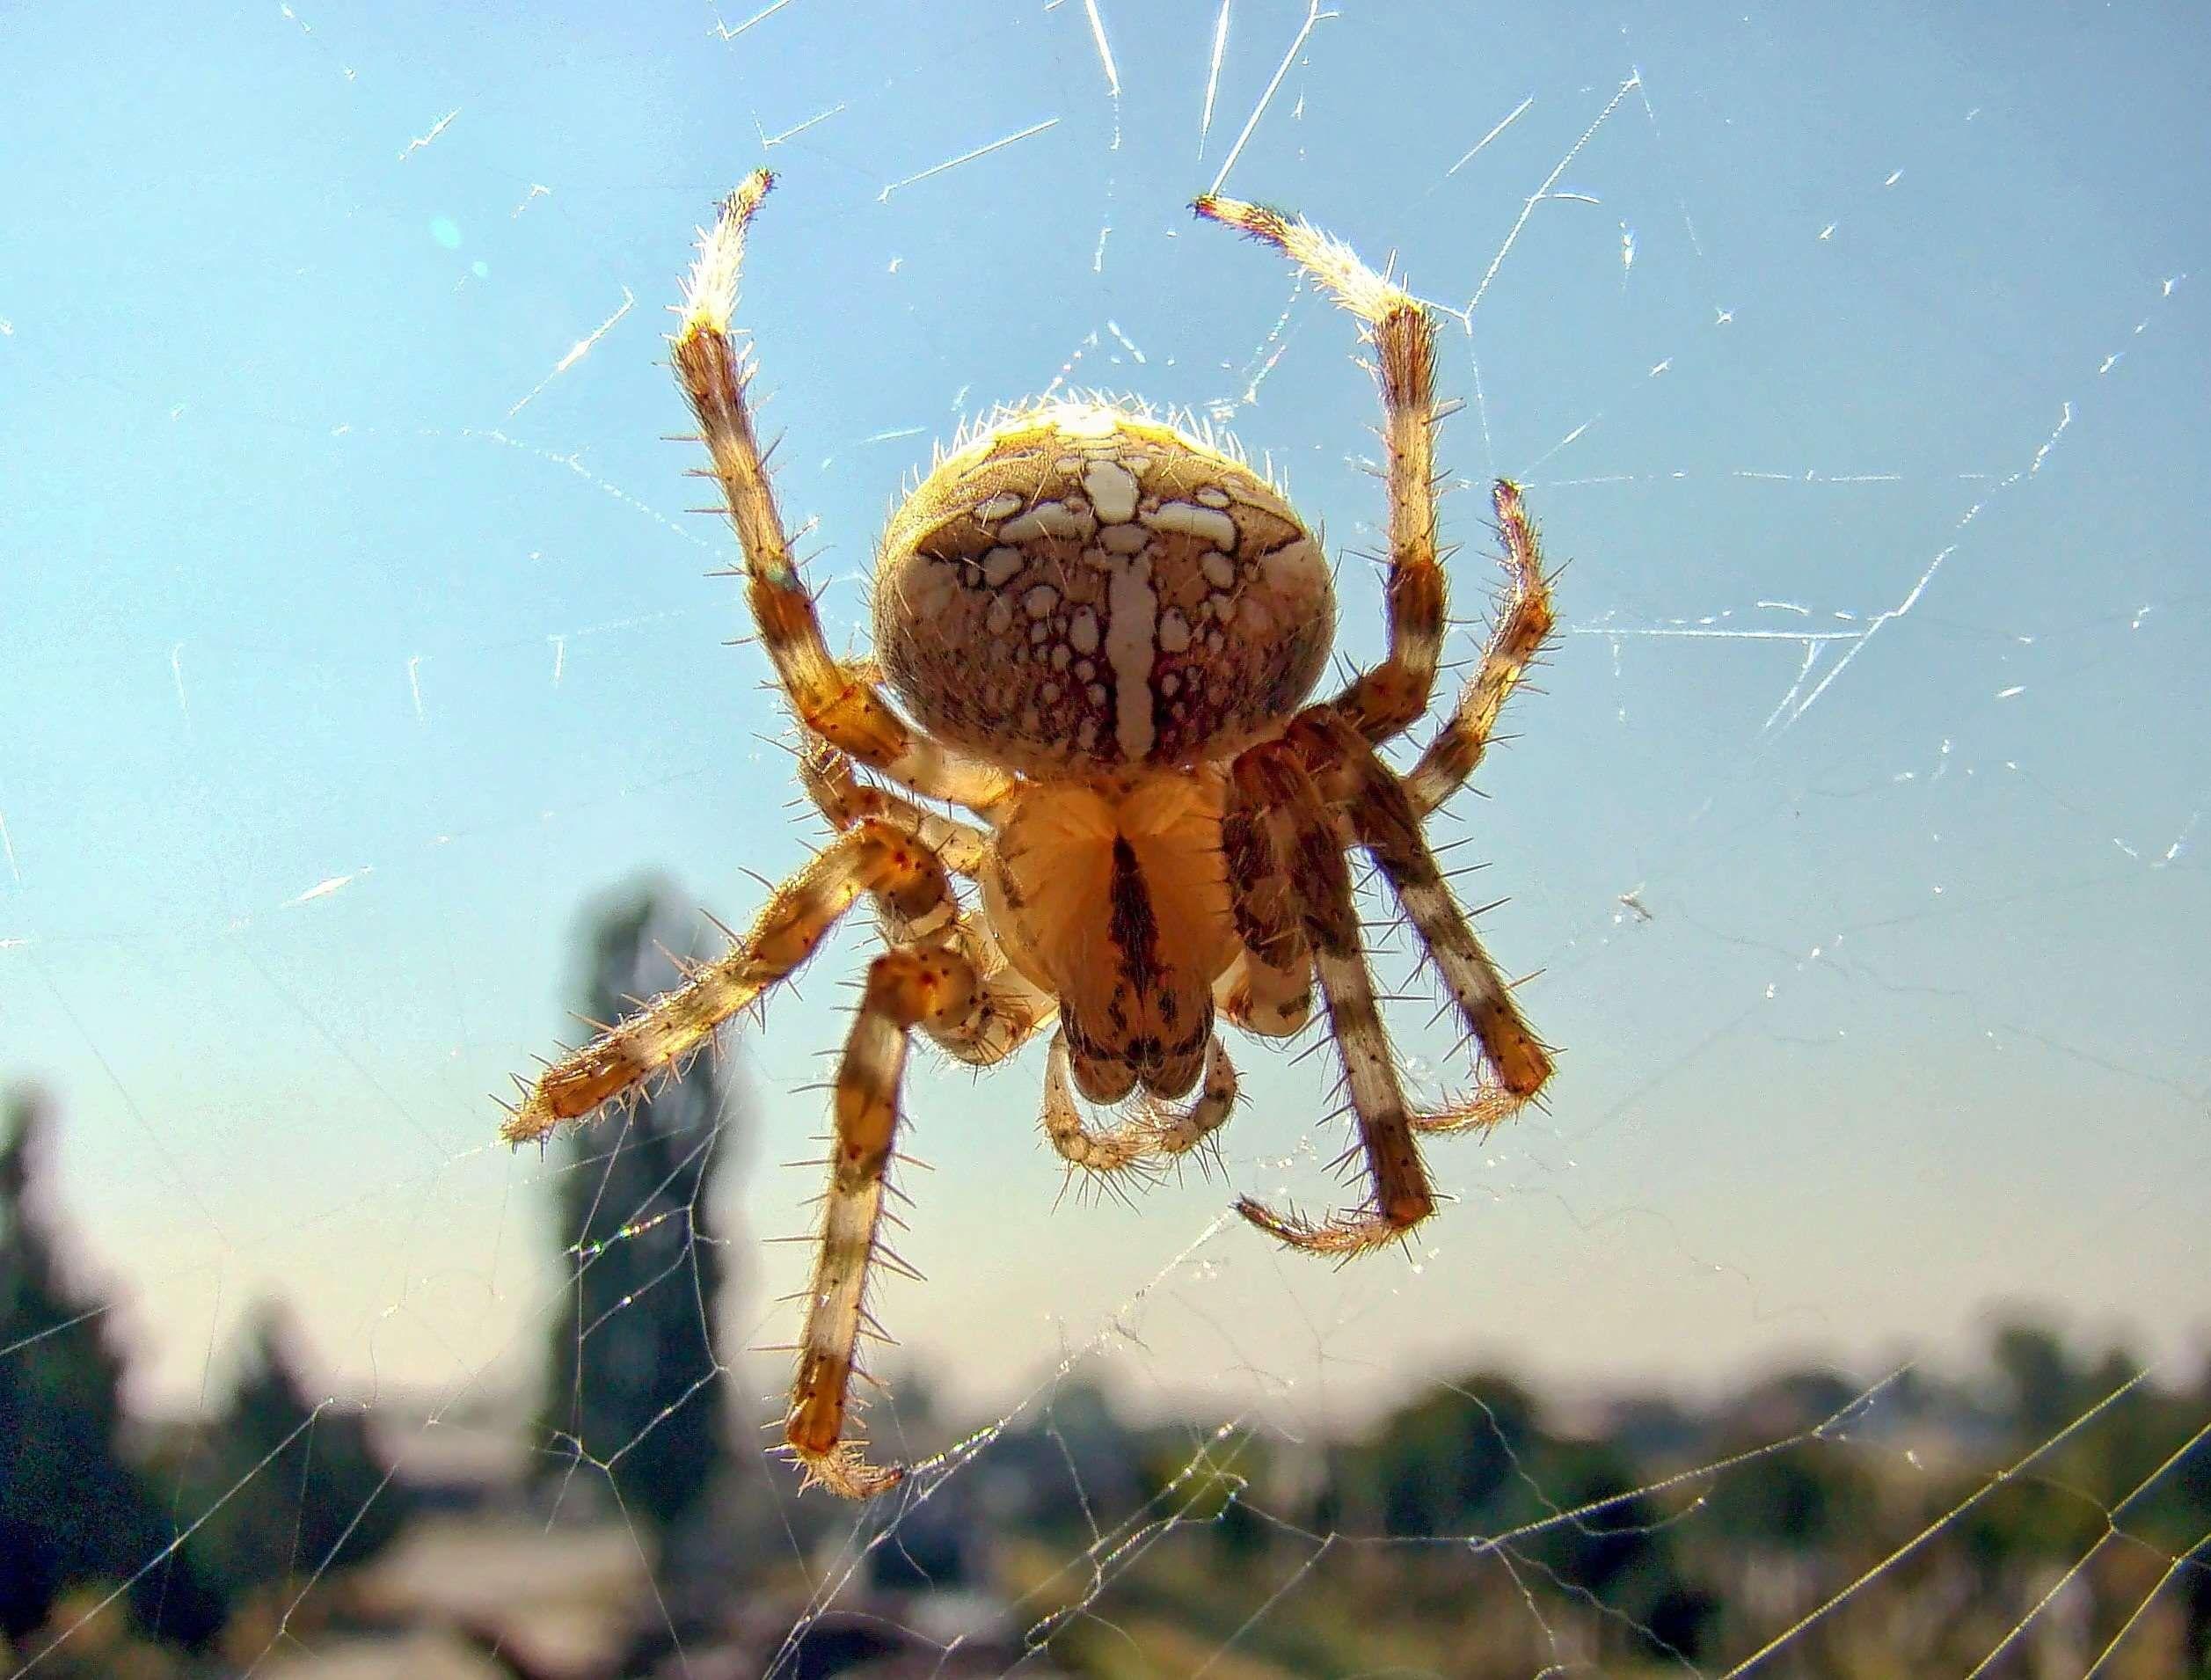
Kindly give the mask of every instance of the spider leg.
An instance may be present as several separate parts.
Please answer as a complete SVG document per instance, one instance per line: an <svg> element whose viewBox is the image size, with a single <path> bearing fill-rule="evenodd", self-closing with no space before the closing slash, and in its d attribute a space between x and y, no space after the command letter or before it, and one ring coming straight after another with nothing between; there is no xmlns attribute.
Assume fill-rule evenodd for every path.
<svg viewBox="0 0 2211 1680"><path fill-rule="evenodd" d="M1370 1185L1367 1206L1317 1222L1275 1211L1246 1196L1237 1209L1251 1223L1294 1248L1348 1256L1386 1244L1429 1216L1435 1206L1364 958L1350 873L1323 800L1294 749L1279 741L1254 748L1238 758L1233 770L1238 799L1249 808L1265 812L1314 953L1332 1034L1341 1057Z"/></svg>
<svg viewBox="0 0 2211 1680"><path fill-rule="evenodd" d="M717 1028L806 961L838 918L863 892L879 891L909 926L944 920L954 907L943 866L927 848L887 822L865 818L775 891L748 932L721 959L693 967L682 984L656 997L629 1018L546 1069L500 1129L503 1140L514 1144L542 1138L565 1121L583 1120L651 1077L677 1066L707 1042Z"/></svg>
<svg viewBox="0 0 2211 1680"><path fill-rule="evenodd" d="M1143 1122L1149 1130L1157 1153L1168 1158L1182 1156L1200 1144L1230 1119L1240 1091L1237 1073L1217 1034L1208 1041L1205 1066L1199 1091L1187 1105L1179 1107L1156 1099L1146 1098L1143 1107Z"/></svg>
<svg viewBox="0 0 2211 1680"><path fill-rule="evenodd" d="M870 1266L878 1248L886 1185L899 1118L899 1094L911 1030L916 1025L954 1023L970 1012L975 1001L974 975L959 952L940 946L897 948L877 956L869 967L862 1004L850 1032L836 1085L834 1136L823 1223L785 1427L786 1446L806 1471L806 1482L852 1499L872 1498L903 1479L904 1466L869 1465L863 1443L845 1438L858 1336L872 1325L865 1303Z"/></svg>
<svg viewBox="0 0 2211 1680"><path fill-rule="evenodd" d="M733 345L730 334L748 225L773 182L770 172L759 169L722 202L713 230L702 234L698 258L686 283L680 327L671 340L672 362L710 453L726 510L745 554L748 601L783 686L803 724L865 764L922 793L981 810L1003 797L1012 785L1005 773L956 757L898 715L872 683L848 670L831 654L782 523L747 395L753 363Z"/></svg>
<svg viewBox="0 0 2211 1680"><path fill-rule="evenodd" d="M951 924L954 938L977 975L977 1005L970 1017L955 1024L923 1023L930 1037L957 1060L979 1068L1003 1061L1054 1017L1057 1002L1025 981L1011 965L984 918L954 906ZM887 823L928 846L952 874L974 880L981 876L990 837L976 826L943 815L858 777L843 752L814 736L800 756L799 777L806 790L836 829L848 829L865 819ZM878 891L873 896L892 944L907 943L916 931L900 917L888 895Z"/></svg>
<svg viewBox="0 0 2211 1680"><path fill-rule="evenodd" d="M1422 818L1438 809L1468 778L1479 763L1500 712L1552 631L1555 619L1537 533L1522 504L1519 486L1500 479L1492 488L1492 501L1504 548L1503 561L1507 581L1480 665L1464 688L1454 712L1404 780L1414 812Z"/></svg>
<svg viewBox="0 0 2211 1680"><path fill-rule="evenodd" d="M1093 1173L1103 1174L1143 1168L1157 1152L1150 1129L1142 1120L1127 1120L1108 1128L1096 1129L1084 1123L1072 1085L1069 1052L1063 1031L1054 1034L1048 1052L1040 1121L1055 1151L1072 1167Z"/></svg>
<svg viewBox="0 0 2211 1680"><path fill-rule="evenodd" d="M1216 1000L1224 1016L1261 1037L1288 1037L1302 1030L1310 1014L1312 990L1313 955L1288 879L1279 864L1266 826L1266 812L1246 802L1241 784L1231 783L1222 817L1222 835L1234 919L1243 951L1216 985Z"/></svg>
<svg viewBox="0 0 2211 1680"><path fill-rule="evenodd" d="M1001 1063L1057 1016L1058 1001L1032 985L1011 968L983 918L960 911L951 929L952 938L975 973L975 1002L968 1015L955 1022L924 1021L922 1026L933 1041L956 1061L978 1069Z"/></svg>
<svg viewBox="0 0 2211 1680"><path fill-rule="evenodd" d="M1325 706L1316 706L1295 719L1286 736L1339 809L1348 815L1358 840L1376 861L1440 971L1469 1035L1478 1043L1490 1077L1478 1092L1440 1114L1415 1118L1416 1130L1445 1131L1488 1127L1535 1096L1553 1071L1550 1054L1527 1025L1512 999L1509 987L1489 957L1450 891L1421 832L1417 808L1405 784L1391 772L1351 724Z"/></svg>
<svg viewBox="0 0 2211 1680"><path fill-rule="evenodd" d="M911 835L932 851L952 873L970 880L980 879L989 845L989 834L978 826L936 812L858 776L849 756L820 736L811 736L799 754L799 776L805 791L836 829L848 829L865 818L875 818Z"/></svg>
<svg viewBox="0 0 2211 1680"><path fill-rule="evenodd" d="M1269 207L1208 195L1194 201L1197 214L1240 230L1281 252L1362 323L1364 339L1372 344L1383 410L1389 514L1388 654L1383 663L1354 678L1335 704L1368 741L1380 744L1405 731L1426 712L1440 661L1445 625L1445 589L1437 546L1434 432L1439 420L1434 400L1435 327L1425 307L1412 296L1368 267L1342 241Z"/></svg>
<svg viewBox="0 0 2211 1680"><path fill-rule="evenodd" d="M1197 1147L1227 1121L1239 1092L1236 1070L1217 1035L1209 1041L1199 1092L1181 1107L1154 1099L1145 1100L1138 1115L1106 1129L1085 1125L1072 1084L1069 1053L1064 1034L1055 1034L1048 1054L1040 1121L1055 1151L1072 1167L1099 1174L1134 1170L1142 1172L1161 1158L1180 1156Z"/></svg>

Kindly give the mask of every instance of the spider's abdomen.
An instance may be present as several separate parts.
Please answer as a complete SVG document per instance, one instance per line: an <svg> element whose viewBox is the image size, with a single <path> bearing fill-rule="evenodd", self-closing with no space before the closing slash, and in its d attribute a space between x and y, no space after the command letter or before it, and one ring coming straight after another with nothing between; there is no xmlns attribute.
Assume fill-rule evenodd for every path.
<svg viewBox="0 0 2211 1680"><path fill-rule="evenodd" d="M1117 1102L1139 1085L1156 1097L1180 1097L1198 1081L1214 1019L1213 986L1237 950L1220 831L1225 785L1218 770L1201 770L1029 784L1000 814L983 882L990 920L1012 962L1033 982L1058 997L1076 1085L1093 1101Z"/></svg>
<svg viewBox="0 0 2211 1680"><path fill-rule="evenodd" d="M1049 404L1019 412L939 463L894 515L884 538L875 588L876 653L887 676L926 731L970 753L1033 777L1079 775L1221 757L1273 732L1303 700L1322 671L1333 635L1332 585L1323 553L1283 495L1243 463L1177 429L1104 404Z"/></svg>

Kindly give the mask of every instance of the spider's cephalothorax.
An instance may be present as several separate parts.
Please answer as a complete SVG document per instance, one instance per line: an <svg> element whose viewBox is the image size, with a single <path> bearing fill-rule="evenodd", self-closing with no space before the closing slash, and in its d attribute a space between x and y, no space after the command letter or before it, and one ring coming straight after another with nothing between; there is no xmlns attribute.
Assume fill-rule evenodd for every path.
<svg viewBox="0 0 2211 1680"><path fill-rule="evenodd" d="M1416 1136L1489 1126L1537 1094L1551 1067L1438 869L1421 826L1476 768L1500 709L1539 651L1553 622L1536 536L1513 484L1493 488L1507 585L1481 662L1411 771L1397 773L1376 752L1427 711L1447 622L1435 529L1434 326L1420 303L1324 233L1266 208L1207 197L1196 208L1282 250L1364 325L1383 399L1388 492L1388 655L1330 700L1307 704L1333 635L1333 592L1320 547L1277 489L1208 441L1111 403L1038 403L1008 412L939 462L892 516L878 565L875 661L843 662L829 652L772 495L730 325L746 228L771 182L761 171L726 201L690 277L672 358L745 554L748 601L806 741L800 778L837 836L780 888L733 948L528 1084L502 1134L521 1143L593 1114L681 1063L810 957L843 912L864 895L876 904L887 947L872 959L836 1080L829 1182L784 1439L812 1479L855 1498L882 1491L907 1472L867 1465L849 1414L872 1265L890 1258L881 1238L904 1060L916 1030L959 1061L989 1066L1049 1028L1041 1123L1070 1171L1143 1175L1200 1145L1230 1117L1237 1085L1217 1024L1280 1039L1306 1024L1317 988L1340 1060L1368 1191L1361 1206L1317 1221L1240 1201L1245 1219L1296 1249L1347 1256L1396 1240L1434 1209ZM1442 981L1481 1068L1472 1092L1432 1113L1410 1108L1376 1005L1346 850L1366 851ZM1077 1095L1133 1109L1110 1126L1086 1121Z"/></svg>

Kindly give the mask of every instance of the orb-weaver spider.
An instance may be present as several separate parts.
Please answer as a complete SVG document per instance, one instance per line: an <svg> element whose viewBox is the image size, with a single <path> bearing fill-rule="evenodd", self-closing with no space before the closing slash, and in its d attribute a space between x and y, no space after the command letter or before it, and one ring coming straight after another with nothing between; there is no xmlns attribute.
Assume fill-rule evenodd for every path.
<svg viewBox="0 0 2211 1680"><path fill-rule="evenodd" d="M989 1065L1056 1021L1045 1074L1044 1128L1070 1166L1102 1174L1139 1171L1194 1148L1229 1117L1237 1084L1216 1025L1283 1038L1306 1024L1316 977L1343 1067L1369 1192L1361 1207L1317 1222L1241 1200L1244 1217L1293 1248L1348 1256L1396 1239L1434 1210L1416 1135L1489 1126L1537 1093L1552 1067L1438 870L1421 824L1468 777L1553 621L1536 532L1511 482L1493 489L1507 584L1484 656L1450 716L1407 774L1394 772L1375 750L1423 717L1434 690L1447 620L1435 522L1434 325L1420 303L1314 227L1263 207L1206 196L1195 209L1281 250L1361 321L1381 386L1388 494L1388 656L1327 701L1306 705L1333 641L1333 588L1326 558L1284 495L1223 443L1117 402L1036 402L1001 412L944 453L890 519L876 566L874 662L832 656L784 530L746 394L752 366L729 336L746 231L772 180L759 171L725 201L688 281L672 355L745 556L748 603L806 742L800 775L838 836L780 888L732 948L543 1073L502 1129L517 1143L589 1115L679 1064L803 963L863 894L880 909L888 948L872 959L836 1083L830 1183L784 1437L812 1480L852 1498L882 1492L905 1472L870 1465L847 1420L871 1262L878 1260L904 1060L916 1027L961 1062ZM1485 1069L1476 1092L1434 1114L1411 1110L1375 1001L1345 853L1368 852L1441 974ZM1110 1128L1086 1123L1075 1096L1135 1107Z"/></svg>

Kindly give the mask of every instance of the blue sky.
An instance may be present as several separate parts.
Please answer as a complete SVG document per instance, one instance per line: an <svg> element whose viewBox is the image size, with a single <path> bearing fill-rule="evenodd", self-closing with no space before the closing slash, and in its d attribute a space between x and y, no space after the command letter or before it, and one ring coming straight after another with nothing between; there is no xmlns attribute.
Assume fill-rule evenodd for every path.
<svg viewBox="0 0 2211 1680"><path fill-rule="evenodd" d="M582 907L645 869L732 921L806 855L758 651L747 648L726 531L703 518L659 341L695 224L749 167L777 167L744 290L792 522L809 520L833 641L859 646L870 547L901 478L964 413L1063 381L1215 410L1275 461L1339 553L1372 537L1371 395L1347 326L1264 254L1189 219L1262 102L1225 188L1301 208L1471 319L1446 332L1447 462L1467 480L1521 476L1557 560L1566 635L1463 810L1491 944L1564 1059L1550 1113L1434 1156L1456 1195L1416 1265L1306 1267L1214 1221L1227 1194L1194 1177L1127 1209L1065 1202L1033 1121L1041 1063L916 1080L916 1259L935 1280L886 1298L893 1328L965 1399L997 1403L1103 1333L1106 1371L1131 1392L1339 1410L1401 1392L1405 1374L1506 1358L1580 1382L1714 1382L1791 1353L1963 1355L1994 1303L2030 1297L2171 1352L2211 1331L2200 1209L2211 1180L2205 937L2207 412L2205 33L2190 8L1777 11L1686 19L1668 7L1496 8L1438 25L1420 8L1341 5L1286 62L1304 6L1237 0L1215 77L1215 8L1099 1L1070 0L946 10L837 4L711 9L388 7L371 23L302 0L179 21L157 8L44 8L8 20L0 155L0 1074L39 1079L66 1109L65 1193L164 1396L186 1397L255 1296L291 1297L334 1383L459 1392L526 1384L555 1292L547 1165L494 1147L489 1092L561 1030ZM751 1165L733 1214L756 1236L800 1229L820 1070L865 945L857 928L744 1052ZM1305 1066L1255 1046L1226 1161L1236 1188L1321 1199L1338 1140ZM739 1330L780 1342L789 1249L753 1262ZM1489 590L1479 492L1448 501L1463 606ZM1342 566L1346 654L1377 652L1376 584L1357 559ZM1446 1045L1403 1008L1406 1052L1447 1085Z"/></svg>

